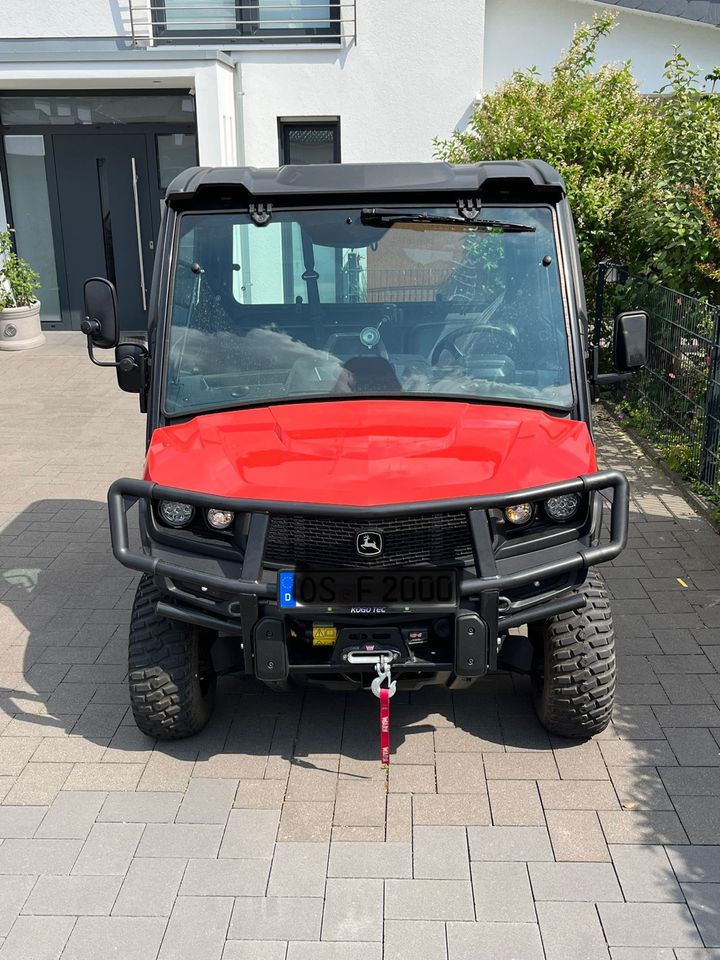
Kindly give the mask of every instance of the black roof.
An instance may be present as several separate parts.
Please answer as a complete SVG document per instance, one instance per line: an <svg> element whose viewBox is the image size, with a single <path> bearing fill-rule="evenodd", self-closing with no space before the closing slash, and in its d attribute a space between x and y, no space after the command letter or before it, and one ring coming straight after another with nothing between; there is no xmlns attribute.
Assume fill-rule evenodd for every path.
<svg viewBox="0 0 720 960"><path fill-rule="evenodd" d="M482 196L503 191L559 198L565 195L565 187L561 176L545 162L536 160L522 161L502 161L454 165L442 162L293 165L274 168L234 167L193 167L177 176L168 187L167 198L171 206L198 195L227 196L271 201L304 196L310 198L328 194L346 196L444 193L449 192L458 197Z"/></svg>
<svg viewBox="0 0 720 960"><path fill-rule="evenodd" d="M605 0L603 3L641 11L662 14L716 26L720 26L720 0Z"/></svg>

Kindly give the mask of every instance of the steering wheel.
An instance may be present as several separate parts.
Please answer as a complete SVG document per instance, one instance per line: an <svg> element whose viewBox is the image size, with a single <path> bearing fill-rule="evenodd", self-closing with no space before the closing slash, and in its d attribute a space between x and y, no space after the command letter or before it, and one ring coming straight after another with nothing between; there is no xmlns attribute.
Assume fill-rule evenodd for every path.
<svg viewBox="0 0 720 960"><path fill-rule="evenodd" d="M473 324L460 327L450 331L440 338L432 350L430 357L430 365L435 366L440 365L442 355L446 352L450 353L453 363L464 363L475 350L477 345L482 345L483 354L492 355L506 355L511 357L515 354L518 337L515 328L491 326L480 326ZM457 343L464 337L469 337L463 348Z"/></svg>

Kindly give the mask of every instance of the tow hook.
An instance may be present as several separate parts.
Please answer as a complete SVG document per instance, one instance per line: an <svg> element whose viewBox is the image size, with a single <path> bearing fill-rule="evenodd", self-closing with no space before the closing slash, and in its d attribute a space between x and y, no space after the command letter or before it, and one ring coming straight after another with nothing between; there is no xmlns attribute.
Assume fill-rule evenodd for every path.
<svg viewBox="0 0 720 960"><path fill-rule="evenodd" d="M371 684L371 691L380 701L379 719L380 723L380 759L381 765L387 772L390 761L390 698L396 693L397 683L391 676L391 668L393 660L397 658L397 653L393 651L382 650L373 652L359 651L352 651L348 653L348 661L352 663L374 663L377 674Z"/></svg>

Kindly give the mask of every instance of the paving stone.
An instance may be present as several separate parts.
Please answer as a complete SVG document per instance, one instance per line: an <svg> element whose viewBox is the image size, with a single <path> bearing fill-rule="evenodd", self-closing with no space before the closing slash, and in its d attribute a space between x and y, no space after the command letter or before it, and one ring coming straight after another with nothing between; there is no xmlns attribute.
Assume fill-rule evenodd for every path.
<svg viewBox="0 0 720 960"><path fill-rule="evenodd" d="M439 921L444 920L475 920L475 914L470 881L442 880L402 880L390 879L385 881L385 916L390 919Z"/></svg>
<svg viewBox="0 0 720 960"><path fill-rule="evenodd" d="M63 738L53 737L46 738L42 741L33 755L33 762L45 762L49 763L66 762L70 763L87 762L99 762L106 751L107 740L100 742L87 739L83 736L71 735Z"/></svg>
<svg viewBox="0 0 720 960"><path fill-rule="evenodd" d="M418 794L413 797L413 820L416 825L489 825L492 821L488 799L485 795L435 794Z"/></svg>
<svg viewBox="0 0 720 960"><path fill-rule="evenodd" d="M98 823L93 826L73 868L73 874L96 875L115 875L124 876L135 853L144 829L141 824Z"/></svg>
<svg viewBox="0 0 720 960"><path fill-rule="evenodd" d="M507 825L511 826L528 825L544 826L545 819L536 782L517 780L491 780L488 784L488 791L492 816L492 822L496 825Z"/></svg>
<svg viewBox="0 0 720 960"><path fill-rule="evenodd" d="M472 923L452 922L447 924L448 955L450 960L530 960L543 960L544 954L537 924L526 923L492 923L484 922Z"/></svg>
<svg viewBox="0 0 720 960"><path fill-rule="evenodd" d="M82 846L81 841L71 840L47 840L43 839L17 840L4 840L0 846L0 874L11 874L34 875L47 874L51 875L68 874L77 858Z"/></svg>
<svg viewBox="0 0 720 960"><path fill-rule="evenodd" d="M504 752L502 733L499 726L494 726L494 733L489 736L483 736L477 731L457 728L441 728L436 730L434 735L435 749L437 753L464 753L475 754L496 752L500 753Z"/></svg>
<svg viewBox="0 0 720 960"><path fill-rule="evenodd" d="M239 941L227 940L225 945L221 960L286 960L287 946L286 941Z"/></svg>
<svg viewBox="0 0 720 960"><path fill-rule="evenodd" d="M181 793L143 791L141 792L119 792L109 793L97 818L98 822L157 823L173 823L182 799Z"/></svg>
<svg viewBox="0 0 720 960"><path fill-rule="evenodd" d="M608 780L608 775L606 766L597 742L578 743L562 740L560 747L556 741L554 751L555 761L562 780ZM537 780L555 779L539 776Z"/></svg>
<svg viewBox="0 0 720 960"><path fill-rule="evenodd" d="M330 840L332 826L334 805L330 802L299 802L287 801L283 804L278 833L278 841L296 841L321 842Z"/></svg>
<svg viewBox="0 0 720 960"><path fill-rule="evenodd" d="M143 764L135 763L94 763L82 762L74 765L63 786L64 790L117 791L134 791L137 787L145 768Z"/></svg>
<svg viewBox="0 0 720 960"><path fill-rule="evenodd" d="M327 871L329 847L328 843L279 842L275 848L267 891L268 896L282 897L295 895L300 889L306 897L323 897ZM264 889L246 894L263 893Z"/></svg>
<svg viewBox="0 0 720 960"><path fill-rule="evenodd" d="M354 826L384 826L385 822L386 799L385 786L382 782L371 781L361 783L342 781L338 781L333 823L337 825Z"/></svg>
<svg viewBox="0 0 720 960"><path fill-rule="evenodd" d="M662 846L610 845L610 853L626 900L641 902L682 902L683 896L676 880L674 871ZM607 899L598 896L598 900Z"/></svg>
<svg viewBox="0 0 720 960"><path fill-rule="evenodd" d="M693 883L697 882L720 883L720 846L715 845L709 846L694 845L696 846L668 846L666 850L676 876L681 883Z"/></svg>
<svg viewBox="0 0 720 960"><path fill-rule="evenodd" d="M186 867L186 860L171 858L135 858L131 862L112 910L113 916L134 916L169 917ZM190 861L190 864L199 863L217 863L217 861Z"/></svg>
<svg viewBox="0 0 720 960"><path fill-rule="evenodd" d="M634 766L624 766L616 767L612 766L608 768L612 782L623 809L630 810L666 810L671 811L675 808L655 767ZM672 771L681 768L665 768Z"/></svg>
<svg viewBox="0 0 720 960"><path fill-rule="evenodd" d="M651 707L646 705L617 704L613 711L613 729L620 738L625 740L634 739L646 740L655 739L664 739L663 729Z"/></svg>
<svg viewBox="0 0 720 960"><path fill-rule="evenodd" d="M0 949L0 960L58 960L67 942L76 920L70 917L22 917L17 919Z"/></svg>
<svg viewBox="0 0 720 960"><path fill-rule="evenodd" d="M446 936L444 923L438 921L406 920L386 920L384 934L384 960L442 960L447 960Z"/></svg>
<svg viewBox="0 0 720 960"><path fill-rule="evenodd" d="M702 681L702 677L691 675L673 674L663 676L660 681L672 705L713 704L712 698Z"/></svg>
<svg viewBox="0 0 720 960"><path fill-rule="evenodd" d="M598 909L607 941L610 946L668 947L703 946L689 910L684 904L666 903L627 903L623 904L609 903L600 903Z"/></svg>
<svg viewBox="0 0 720 960"><path fill-rule="evenodd" d="M481 756L470 756L466 754L436 753L436 784L438 793L465 794L476 793L483 794L487 792L483 761Z"/></svg>
<svg viewBox="0 0 720 960"><path fill-rule="evenodd" d="M414 799L410 795L394 794L387 797L385 833L385 839L389 842L412 843L412 804ZM432 798L426 797L418 797L418 801L425 803Z"/></svg>
<svg viewBox="0 0 720 960"><path fill-rule="evenodd" d="M40 805L52 803L73 769L72 764L58 763L38 763L30 762L21 773L4 800L6 804L25 804Z"/></svg>
<svg viewBox="0 0 720 960"><path fill-rule="evenodd" d="M682 883L682 890L705 947L720 947L720 884L712 883Z"/></svg>
<svg viewBox="0 0 720 960"><path fill-rule="evenodd" d="M0 839L18 839L31 838L34 834L47 811L47 806L0 806Z"/></svg>
<svg viewBox="0 0 720 960"><path fill-rule="evenodd" d="M528 866L534 899L538 901L585 901L589 902L604 901L622 901L623 897L612 865L604 863L561 863L530 863Z"/></svg>
<svg viewBox="0 0 720 960"><path fill-rule="evenodd" d="M0 937L7 936L35 882L35 877L29 876L0 876Z"/></svg>
<svg viewBox="0 0 720 960"><path fill-rule="evenodd" d="M247 780L239 782L234 804L235 807L249 809L281 809L285 793L285 784L280 781L272 780Z"/></svg>
<svg viewBox="0 0 720 960"><path fill-rule="evenodd" d="M381 943L361 943L322 942L318 943L289 943L288 948L288 960L381 960L382 948Z"/></svg>
<svg viewBox="0 0 720 960"><path fill-rule="evenodd" d="M539 827L508 827L496 826L484 827L468 827L468 840L471 860L494 861L553 861L553 853L547 829Z"/></svg>
<svg viewBox="0 0 720 960"><path fill-rule="evenodd" d="M650 766L671 766L677 762L672 748L669 743L658 740L627 740L623 741L600 741L599 746L604 760L608 767L629 765Z"/></svg>
<svg viewBox="0 0 720 960"><path fill-rule="evenodd" d="M527 866L516 862L483 862L477 861L472 864L472 882L477 920L481 921L524 922L534 923L536 919Z"/></svg>
<svg viewBox="0 0 720 960"><path fill-rule="evenodd" d="M435 775L435 769L433 765L415 765L409 764L397 765L391 764L389 772L389 793L434 794L436 790Z"/></svg>
<svg viewBox="0 0 720 960"><path fill-rule="evenodd" d="M62 960L96 960L117 955L120 946L122 960L155 960L165 930L166 920L158 918L136 917L81 917L77 921L62 956Z"/></svg>
<svg viewBox="0 0 720 960"><path fill-rule="evenodd" d="M610 951L611 960L675 960L683 951L674 951L670 948L655 948L625 947L612 947ZM697 958L697 960L703 960L703 958ZM704 958L704 960L709 960L709 958Z"/></svg>
<svg viewBox="0 0 720 960"><path fill-rule="evenodd" d="M248 810L234 809L230 812L218 856L243 859L264 858L271 858L278 829L279 819L279 810Z"/></svg>
<svg viewBox="0 0 720 960"><path fill-rule="evenodd" d="M540 781L538 785L543 809L572 810L591 810L618 809L619 805L618 800L613 784L605 780L596 781L584 780L575 781L569 780L560 781Z"/></svg>
<svg viewBox="0 0 720 960"><path fill-rule="evenodd" d="M607 843L620 844L684 843L688 840L678 817L673 811L646 811L624 810L621 811L599 811L599 816Z"/></svg>
<svg viewBox="0 0 720 960"><path fill-rule="evenodd" d="M669 728L666 732L670 744L680 764L684 766L720 766L720 749L717 742L708 729L700 728L693 729L681 728Z"/></svg>
<svg viewBox="0 0 720 960"><path fill-rule="evenodd" d="M354 878L412 878L412 848L411 843L333 842L330 846L327 877Z"/></svg>
<svg viewBox="0 0 720 960"><path fill-rule="evenodd" d="M220 960L224 948L225 938L233 906L233 898L208 896L199 897L181 896L176 900L161 946L158 960L185 960L189 957L203 957L203 960Z"/></svg>
<svg viewBox="0 0 720 960"><path fill-rule="evenodd" d="M515 753L491 754L483 757L487 780L547 780L559 778L558 770L552 752L542 753L533 753L513 752Z"/></svg>
<svg viewBox="0 0 720 960"><path fill-rule="evenodd" d="M570 811L548 810L545 815L556 860L564 861L606 861L610 859L605 838L596 812L586 811Z"/></svg>
<svg viewBox="0 0 720 960"><path fill-rule="evenodd" d="M60 839L86 839L105 800L106 794L101 792L83 791L63 791L56 797L35 834L37 838Z"/></svg>
<svg viewBox="0 0 720 960"><path fill-rule="evenodd" d="M712 797L678 796L673 799L676 810L691 844L708 844L717 843L720 833L720 797Z"/></svg>
<svg viewBox="0 0 720 960"><path fill-rule="evenodd" d="M466 879L469 875L468 847L465 827L456 826L418 826L414 827L413 844L414 878L445 879Z"/></svg>
<svg viewBox="0 0 720 960"><path fill-rule="evenodd" d="M371 942L382 939L383 909L383 881L375 879L342 879L334 878L327 881L322 927L322 940L361 941Z"/></svg>
<svg viewBox="0 0 720 960"><path fill-rule="evenodd" d="M227 935L228 939L247 940L273 940L316 941L320 939L321 922L323 910L323 901L317 898L301 898L240 897L236 898Z"/></svg>
<svg viewBox="0 0 720 960"><path fill-rule="evenodd" d="M238 784L238 780L214 779L192 779L188 786L176 817L176 823L198 823L225 824L233 804Z"/></svg>
<svg viewBox="0 0 720 960"><path fill-rule="evenodd" d="M169 854L181 858L194 858L217 857L223 833L223 826L208 824L147 824L136 853L137 857L156 857L167 858Z"/></svg>
<svg viewBox="0 0 720 960"><path fill-rule="evenodd" d="M38 880L32 892L25 903L22 912L29 915L68 916L108 916L118 893L122 880L117 877L104 876L100 877L74 876L42 876Z"/></svg>
<svg viewBox="0 0 720 960"><path fill-rule="evenodd" d="M660 705L653 708L655 714L663 727L679 727L683 728L702 727L720 727L720 709L716 705L702 704L686 704L679 706L664 706Z"/></svg>
<svg viewBox="0 0 720 960"><path fill-rule="evenodd" d="M675 950L675 956L676 960L720 960L720 949L702 949L683 948Z"/></svg>
<svg viewBox="0 0 720 960"><path fill-rule="evenodd" d="M590 903L580 902L576 903L540 902L537 906L537 915L547 960L607 960L608 953L603 932L595 906ZM573 922L567 922L570 914Z"/></svg>

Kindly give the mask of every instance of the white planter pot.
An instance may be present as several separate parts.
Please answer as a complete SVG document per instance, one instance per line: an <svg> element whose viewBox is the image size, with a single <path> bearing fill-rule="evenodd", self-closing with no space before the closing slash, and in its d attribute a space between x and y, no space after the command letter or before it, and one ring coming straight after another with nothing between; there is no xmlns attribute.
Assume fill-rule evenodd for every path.
<svg viewBox="0 0 720 960"><path fill-rule="evenodd" d="M13 351L28 349L42 345L45 341L45 337L42 332L40 320L40 301L36 301L29 306L0 309L0 350Z"/></svg>

